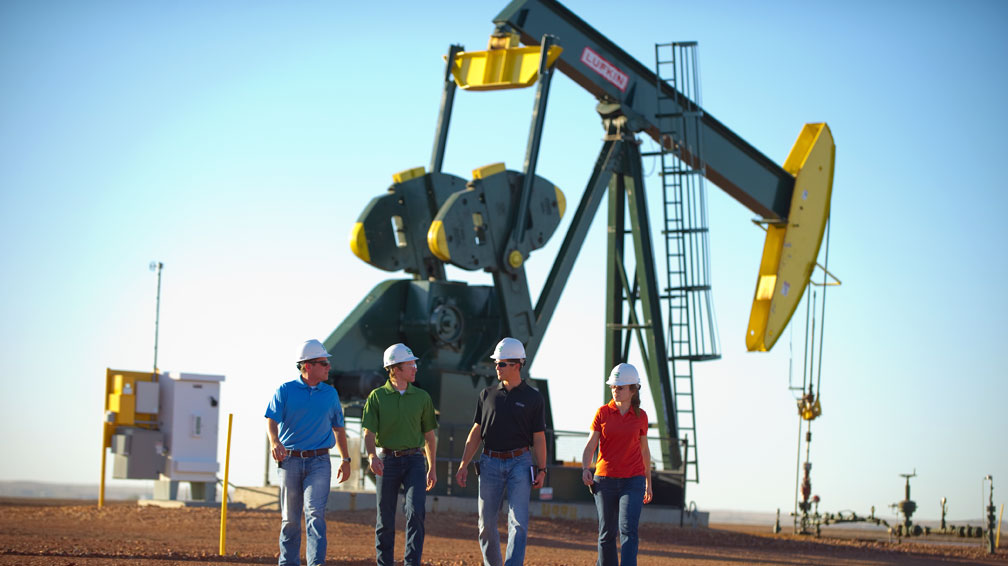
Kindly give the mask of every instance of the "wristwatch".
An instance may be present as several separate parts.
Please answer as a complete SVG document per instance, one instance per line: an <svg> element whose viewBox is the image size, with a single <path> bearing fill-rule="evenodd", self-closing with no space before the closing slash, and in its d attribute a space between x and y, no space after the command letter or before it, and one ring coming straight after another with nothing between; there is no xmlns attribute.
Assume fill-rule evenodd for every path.
<svg viewBox="0 0 1008 566"><path fill-rule="evenodd" d="M541 472L544 473L548 470L547 469L543 467L541 468L537 468L537 473Z"/></svg>
<svg viewBox="0 0 1008 566"><path fill-rule="evenodd" d="M342 462L351 462L352 460L352 458L348 457L342 457Z"/></svg>

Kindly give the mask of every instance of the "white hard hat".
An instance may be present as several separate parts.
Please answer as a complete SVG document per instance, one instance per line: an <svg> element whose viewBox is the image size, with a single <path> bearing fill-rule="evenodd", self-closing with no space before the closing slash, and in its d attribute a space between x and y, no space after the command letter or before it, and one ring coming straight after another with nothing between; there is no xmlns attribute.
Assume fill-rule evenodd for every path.
<svg viewBox="0 0 1008 566"><path fill-rule="evenodd" d="M508 337L503 339L497 344L490 359L498 360L507 359L526 359L526 353L523 345L518 339Z"/></svg>
<svg viewBox="0 0 1008 566"><path fill-rule="evenodd" d="M621 385L640 385L640 379L637 369L633 365L626 363L620 363L611 370L609 377L606 383L609 385L623 386Z"/></svg>
<svg viewBox="0 0 1008 566"><path fill-rule="evenodd" d="M299 351L297 362L319 358L329 358L331 356L324 347L318 340L312 339L304 342Z"/></svg>
<svg viewBox="0 0 1008 566"><path fill-rule="evenodd" d="M386 368L399 363L418 360L418 358L413 353L410 348L401 343L398 343L388 347L385 351L383 356L384 366Z"/></svg>

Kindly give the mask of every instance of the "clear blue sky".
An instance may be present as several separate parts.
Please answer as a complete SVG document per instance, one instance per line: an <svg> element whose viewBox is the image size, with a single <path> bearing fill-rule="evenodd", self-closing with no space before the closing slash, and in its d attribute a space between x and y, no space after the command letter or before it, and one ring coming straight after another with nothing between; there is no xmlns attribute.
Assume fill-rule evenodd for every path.
<svg viewBox="0 0 1008 566"><path fill-rule="evenodd" d="M293 377L291 360L301 340L328 335L374 284L390 276L359 261L348 250L349 230L365 204L390 184L393 172L429 163L446 49L452 42L481 50L503 3L463 2L437 9L422 3L110 2L11 1L0 4L0 278L0 412L3 453L31 456L3 458L0 478L97 484L104 368L146 370L152 362L155 283L148 261L164 261L159 365L166 370L225 374L221 414L235 413L231 479L241 485L261 482L264 453L263 409L276 384ZM570 0L567 6L649 67L655 42L698 40L704 108L779 164L805 122L828 121L837 145L830 266L845 284L829 291L822 383L824 414L814 425L813 488L827 511L880 509L902 497L901 472L918 471L912 491L923 519L938 518L938 499L949 497L951 517L978 517L984 474L1006 486L1006 372L998 361L1008 337L1006 189L1003 172L1008 6L1002 2L623 2L618 4ZM769 354L746 354L743 338L763 240L750 212L709 184L714 294L724 357L696 369L701 480L687 495L702 509L791 510L794 495L797 417L788 383L787 337ZM596 222L531 373L548 379L557 404L555 422L563 429L584 430L601 399L604 238ZM444 170L468 178L474 168L499 160L520 169L534 91L458 95ZM580 197L601 143L594 99L560 74L553 82L538 173L564 189L572 208ZM561 239L559 235L527 263L536 296ZM488 284L486 275L450 271L450 275Z"/></svg>

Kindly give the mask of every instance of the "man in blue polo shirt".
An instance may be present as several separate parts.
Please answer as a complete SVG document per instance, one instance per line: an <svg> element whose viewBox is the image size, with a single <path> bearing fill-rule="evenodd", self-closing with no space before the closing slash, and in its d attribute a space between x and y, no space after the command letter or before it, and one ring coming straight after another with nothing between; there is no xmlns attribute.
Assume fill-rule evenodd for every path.
<svg viewBox="0 0 1008 566"><path fill-rule="evenodd" d="M376 560L378 566L394 566L395 515L400 485L404 492L404 511L406 522L405 566L420 566L425 535L425 495L436 483L435 459L437 447L435 432L437 425L433 403L428 393L412 384L416 378L418 359L408 347L400 343L386 348L383 359L389 378L383 386L375 389L369 394L362 415L363 438L370 469L376 476L377 513L376 522ZM381 455L377 453L376 447L382 447Z"/></svg>
<svg viewBox="0 0 1008 566"><path fill-rule="evenodd" d="M303 510L307 535L306 556L308 566L324 565L326 553L326 534L325 511L331 483L331 466L329 450L336 446L342 459L337 474L338 484L348 480L350 469L343 413L337 391L327 383L330 355L318 340L308 340L301 346L296 365L301 373L300 378L285 383L277 389L266 411L267 427L272 456L277 462L280 481L281 524L279 565L300 566L301 518Z"/></svg>

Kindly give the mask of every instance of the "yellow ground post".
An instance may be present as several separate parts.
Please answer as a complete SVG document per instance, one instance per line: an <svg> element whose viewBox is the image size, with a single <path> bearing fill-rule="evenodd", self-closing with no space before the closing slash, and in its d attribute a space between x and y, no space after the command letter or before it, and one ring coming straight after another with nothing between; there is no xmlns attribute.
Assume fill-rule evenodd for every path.
<svg viewBox="0 0 1008 566"><path fill-rule="evenodd" d="M997 532L996 537L995 548L996 550L999 546L1000 535L1001 529L1001 524L1003 519L1004 509L1004 504L1002 504L999 518Z"/></svg>
<svg viewBox="0 0 1008 566"><path fill-rule="evenodd" d="M103 439L101 459L101 473L99 489L98 507L99 509L103 508L104 503L105 487L106 456L106 450L104 442L104 431L103 433ZM104 423L103 428L104 430Z"/></svg>
<svg viewBox="0 0 1008 566"><path fill-rule="evenodd" d="M225 553L226 528L229 470L230 448L233 414L229 412L228 419L228 428L226 446L226 451L224 477L222 492L221 520L220 527L219 555L223 556Z"/></svg>

